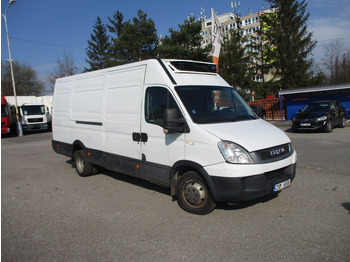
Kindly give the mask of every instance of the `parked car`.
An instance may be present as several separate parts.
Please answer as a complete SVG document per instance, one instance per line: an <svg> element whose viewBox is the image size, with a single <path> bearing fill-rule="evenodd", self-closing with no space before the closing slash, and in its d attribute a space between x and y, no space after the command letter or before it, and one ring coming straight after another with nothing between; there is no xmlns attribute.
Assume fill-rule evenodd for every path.
<svg viewBox="0 0 350 262"><path fill-rule="evenodd" d="M313 102L308 105L303 109L298 111L298 112L292 119L292 130L297 131L303 129L319 129L329 133L331 132L336 125L343 128L346 124L345 109L341 104L341 103L335 100L330 100L328 101L321 101Z"/></svg>
<svg viewBox="0 0 350 262"><path fill-rule="evenodd" d="M249 107L251 107L256 114L256 115L265 120L266 118L266 110L261 107L262 106L256 105L252 105Z"/></svg>

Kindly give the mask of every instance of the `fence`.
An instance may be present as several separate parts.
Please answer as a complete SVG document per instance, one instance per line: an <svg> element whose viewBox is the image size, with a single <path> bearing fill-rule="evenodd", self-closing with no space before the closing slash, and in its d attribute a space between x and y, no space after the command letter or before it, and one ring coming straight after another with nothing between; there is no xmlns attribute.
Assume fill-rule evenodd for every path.
<svg viewBox="0 0 350 262"><path fill-rule="evenodd" d="M266 119L269 120L281 120L281 111L280 99L278 98L273 98L275 99L260 100L248 102L249 105L256 105L260 106L265 110L266 114ZM282 104L283 114L283 118L282 120L286 120L286 101L283 97Z"/></svg>

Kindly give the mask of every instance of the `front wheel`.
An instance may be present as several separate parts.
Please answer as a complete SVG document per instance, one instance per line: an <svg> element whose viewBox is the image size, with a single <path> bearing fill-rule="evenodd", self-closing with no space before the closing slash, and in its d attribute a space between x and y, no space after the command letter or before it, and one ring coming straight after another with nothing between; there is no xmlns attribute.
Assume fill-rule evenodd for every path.
<svg viewBox="0 0 350 262"><path fill-rule="evenodd" d="M326 124L325 131L325 132L330 133L332 132L333 128L333 124L331 119L329 119Z"/></svg>
<svg viewBox="0 0 350 262"><path fill-rule="evenodd" d="M343 116L340 124L340 127L343 128L346 126L346 120L345 116Z"/></svg>
<svg viewBox="0 0 350 262"><path fill-rule="evenodd" d="M77 150L74 154L74 164L77 172L79 176L84 177L91 175L92 175L93 170L93 166L89 163L86 160L86 158L83 150Z"/></svg>
<svg viewBox="0 0 350 262"><path fill-rule="evenodd" d="M179 180L176 187L176 191L177 201L180 207L187 212L200 215L204 215L210 213L214 209L216 205L205 182L199 174L193 171L189 171L182 175Z"/></svg>

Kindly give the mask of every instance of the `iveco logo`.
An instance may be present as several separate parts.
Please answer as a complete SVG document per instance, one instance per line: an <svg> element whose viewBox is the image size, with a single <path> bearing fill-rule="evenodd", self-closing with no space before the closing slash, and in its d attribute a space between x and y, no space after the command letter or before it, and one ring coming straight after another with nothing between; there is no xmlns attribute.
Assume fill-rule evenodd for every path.
<svg viewBox="0 0 350 262"><path fill-rule="evenodd" d="M285 148L281 147L283 148L281 148L270 150L270 155L272 156L276 156L285 152Z"/></svg>

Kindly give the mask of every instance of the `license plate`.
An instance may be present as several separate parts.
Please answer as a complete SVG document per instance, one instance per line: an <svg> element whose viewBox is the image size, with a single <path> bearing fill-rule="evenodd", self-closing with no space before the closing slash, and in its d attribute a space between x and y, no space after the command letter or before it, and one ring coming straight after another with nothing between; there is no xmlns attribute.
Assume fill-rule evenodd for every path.
<svg viewBox="0 0 350 262"><path fill-rule="evenodd" d="M273 192L276 192L281 190L290 186L291 182L291 180L289 179L285 181L274 185L273 190Z"/></svg>
<svg viewBox="0 0 350 262"><path fill-rule="evenodd" d="M300 126L306 127L307 126L311 126L311 123L301 123Z"/></svg>

